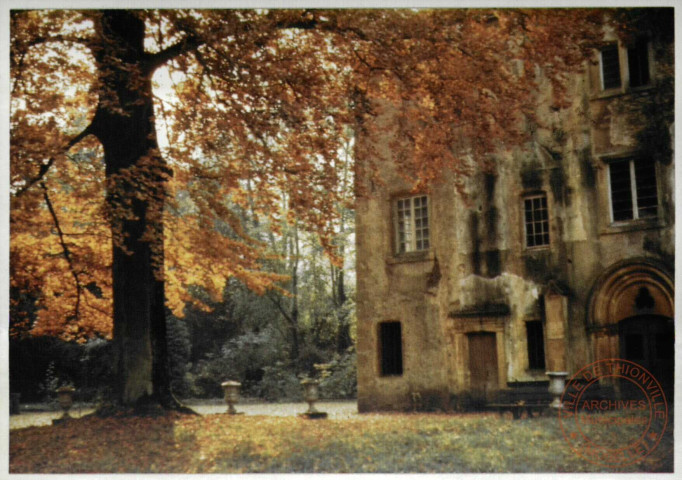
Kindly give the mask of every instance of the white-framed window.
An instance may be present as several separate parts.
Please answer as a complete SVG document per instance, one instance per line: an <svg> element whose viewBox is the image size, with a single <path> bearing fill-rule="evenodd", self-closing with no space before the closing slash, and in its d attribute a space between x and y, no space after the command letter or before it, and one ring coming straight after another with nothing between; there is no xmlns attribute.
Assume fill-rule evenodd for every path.
<svg viewBox="0 0 682 480"><path fill-rule="evenodd" d="M607 90L621 87L621 77L620 70L619 49L618 44L613 44L603 48L600 52L600 66L602 86L602 90Z"/></svg>
<svg viewBox="0 0 682 480"><path fill-rule="evenodd" d="M423 195L397 199L395 205L396 249L398 254L420 251L424 251L430 249L428 196Z"/></svg>
<svg viewBox="0 0 682 480"><path fill-rule="evenodd" d="M621 89L625 83L629 88L635 88L649 85L651 80L649 56L649 43L646 38L640 37L635 40L635 42L624 50L621 56L621 49L617 43L611 44L605 47L600 50L600 64L601 90ZM624 72L621 68L621 58L627 62L627 68Z"/></svg>
<svg viewBox="0 0 682 480"><path fill-rule="evenodd" d="M647 158L628 158L616 161L608 163L609 192L612 222L621 222L649 218L656 218L658 214L658 193L655 162Z"/></svg>
<svg viewBox="0 0 682 480"><path fill-rule="evenodd" d="M527 248L532 248L548 246L550 242L549 229L549 217L546 194L542 193L524 197L524 222L525 242Z"/></svg>

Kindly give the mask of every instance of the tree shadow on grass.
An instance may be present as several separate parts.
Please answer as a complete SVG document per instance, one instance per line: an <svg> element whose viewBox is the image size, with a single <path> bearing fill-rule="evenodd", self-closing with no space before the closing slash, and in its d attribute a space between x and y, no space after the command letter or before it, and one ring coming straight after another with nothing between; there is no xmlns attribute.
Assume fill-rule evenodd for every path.
<svg viewBox="0 0 682 480"><path fill-rule="evenodd" d="M194 436L186 430L178 429L177 425L185 416L174 412L163 416L134 416L101 418L96 416L72 419L54 426L26 428L10 431L10 473L155 473L184 472L187 465L192 465Z"/></svg>

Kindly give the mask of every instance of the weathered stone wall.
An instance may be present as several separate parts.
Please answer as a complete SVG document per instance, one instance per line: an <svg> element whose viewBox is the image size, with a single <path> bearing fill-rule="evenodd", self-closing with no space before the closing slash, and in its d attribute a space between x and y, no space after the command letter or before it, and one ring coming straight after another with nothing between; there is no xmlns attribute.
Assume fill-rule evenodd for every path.
<svg viewBox="0 0 682 480"><path fill-rule="evenodd" d="M412 187L392 170L391 122L395 119L389 107L377 117L377 122L388 132L371 146L377 154L373 160L382 163L382 177L390 187L372 186L370 180L364 179L367 194L359 198L356 204L358 352L358 402L361 410L386 409L411 409L425 403L437 403L441 409L448 393L447 369L433 369L433 365L445 365L445 355L440 308L436 291L428 286L433 272L435 259L434 250L421 255L398 258L393 255L394 245L392 203L397 194L410 192ZM379 343L379 322L400 321L402 326L403 376L380 376ZM448 227L448 223L433 225L435 238L443 237L439 229Z"/></svg>
<svg viewBox="0 0 682 480"><path fill-rule="evenodd" d="M391 105L381 104L377 121L382 135L357 139L358 158L369 155L380 167L385 184L370 182L368 177L360 177L356 211L358 347L358 397L360 411L383 409L445 408L449 395L462 395L471 389L469 336L483 331L494 335L497 359L496 387L503 388L514 382L547 381L546 372L529 369L525 323L532 320L543 321L546 370L573 372L602 355L618 353L612 331L605 344L591 327L590 306L599 292L600 276L610 267L630 261L659 265L665 278L671 278L674 255L674 162L658 162L659 218L615 225L611 222L606 161L614 156L641 153L636 136L647 120L642 113L653 89L604 95L594 86L599 79L598 64L570 81L571 106L560 112L550 108L553 93L546 84L539 95L539 122L529 143L499 154L492 172L479 172L466 179L462 196L455 187L453 179L446 179L430 192L431 247L428 251L396 256L392 205L398 196L410 194L412 186L396 173L392 161L397 152L391 132L396 132ZM545 248L530 249L525 247L523 195L540 192L546 193L550 222L550 245ZM380 376L378 324L385 321L401 321L404 370L403 376ZM668 287L651 287L660 304L672 305Z"/></svg>

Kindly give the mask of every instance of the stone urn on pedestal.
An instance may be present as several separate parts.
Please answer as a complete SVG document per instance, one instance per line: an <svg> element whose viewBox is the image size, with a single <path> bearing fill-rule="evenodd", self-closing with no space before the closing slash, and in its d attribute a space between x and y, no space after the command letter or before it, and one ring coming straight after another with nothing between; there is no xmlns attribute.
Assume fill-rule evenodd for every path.
<svg viewBox="0 0 682 480"><path fill-rule="evenodd" d="M241 383L234 381L229 380L221 383L224 393L224 399L228 406L227 414L234 415L239 414L244 412L237 412L234 405L239 402Z"/></svg>
<svg viewBox="0 0 682 480"><path fill-rule="evenodd" d="M56 390L57 396L57 400L59 405L63 411L63 415L58 419L53 420L53 424L57 424L65 421L71 418L69 411L73 404L73 395L75 391L75 388L70 386L62 386Z"/></svg>
<svg viewBox="0 0 682 480"><path fill-rule="evenodd" d="M565 389L568 372L546 372L546 374L549 378L549 392L553 395L553 399L550 405L551 408L560 409L564 407L561 401L561 397Z"/></svg>
<svg viewBox="0 0 682 480"><path fill-rule="evenodd" d="M318 411L314 404L319 398L319 381L309 379L305 379L301 381L304 391L304 398L309 406L308 410L301 415L313 419L326 418L328 413Z"/></svg>

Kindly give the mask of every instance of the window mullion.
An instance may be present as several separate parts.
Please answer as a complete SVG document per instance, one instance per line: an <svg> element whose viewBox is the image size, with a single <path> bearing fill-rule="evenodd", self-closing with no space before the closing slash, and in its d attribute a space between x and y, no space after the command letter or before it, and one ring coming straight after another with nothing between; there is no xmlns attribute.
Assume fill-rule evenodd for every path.
<svg viewBox="0 0 682 480"><path fill-rule="evenodd" d="M411 251L417 251L417 243L416 220L416 213L417 213L415 208L416 198L410 198L411 223L410 227L411 231L411 236L410 243Z"/></svg>
<svg viewBox="0 0 682 480"><path fill-rule="evenodd" d="M633 215L633 219L638 219L639 217L638 201L637 196L637 183L635 175L635 169L634 160L629 160L630 178L630 183L632 199Z"/></svg>
<svg viewBox="0 0 682 480"><path fill-rule="evenodd" d="M610 219L610 223L615 222L613 199L612 182L611 177L611 170L610 165L606 169L606 183L609 202Z"/></svg>
<svg viewBox="0 0 682 480"><path fill-rule="evenodd" d="M400 201L397 201L395 205L395 209L394 226L395 230L396 248L397 252L402 252L402 242L400 232L401 218Z"/></svg>
<svg viewBox="0 0 682 480"><path fill-rule="evenodd" d="M604 52L602 51L600 52L599 53L599 65L600 83L601 91L606 90L605 84L604 65Z"/></svg>

